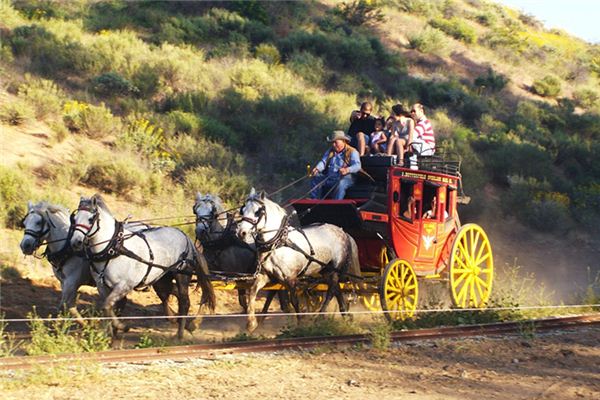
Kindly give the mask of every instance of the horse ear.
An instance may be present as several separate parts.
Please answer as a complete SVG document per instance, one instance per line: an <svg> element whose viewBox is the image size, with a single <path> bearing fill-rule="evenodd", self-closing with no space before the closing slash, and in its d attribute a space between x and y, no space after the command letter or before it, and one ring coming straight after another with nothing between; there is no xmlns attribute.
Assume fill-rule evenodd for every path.
<svg viewBox="0 0 600 400"><path fill-rule="evenodd" d="M266 196L264 191L261 191L260 194L260 200L264 200Z"/></svg>
<svg viewBox="0 0 600 400"><path fill-rule="evenodd" d="M94 195L91 199L91 203L93 207L96 207L97 205L97 199Z"/></svg>
<svg viewBox="0 0 600 400"><path fill-rule="evenodd" d="M27 208L28 206L28 211L31 211L33 208L33 203L30 201L28 201Z"/></svg>
<svg viewBox="0 0 600 400"><path fill-rule="evenodd" d="M250 192L249 196L254 196L256 195L256 191L254 187L252 187Z"/></svg>
<svg viewBox="0 0 600 400"><path fill-rule="evenodd" d="M202 194L199 192L197 192L196 195L196 201L199 202L202 198Z"/></svg>

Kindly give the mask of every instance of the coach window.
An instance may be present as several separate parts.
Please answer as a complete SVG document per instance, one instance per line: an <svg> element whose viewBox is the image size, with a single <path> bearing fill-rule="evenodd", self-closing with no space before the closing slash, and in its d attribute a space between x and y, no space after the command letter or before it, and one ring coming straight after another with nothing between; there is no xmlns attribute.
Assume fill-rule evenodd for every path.
<svg viewBox="0 0 600 400"><path fill-rule="evenodd" d="M433 219L438 219L437 207L439 206L438 190L440 187L440 185L425 181L423 187L423 212L424 218ZM433 203L436 203L434 208Z"/></svg>
<svg viewBox="0 0 600 400"><path fill-rule="evenodd" d="M411 222L415 219L418 219L418 214L420 207L419 208L420 199L415 198L415 187L416 181L406 180L401 180L400 197L400 217L405 220Z"/></svg>

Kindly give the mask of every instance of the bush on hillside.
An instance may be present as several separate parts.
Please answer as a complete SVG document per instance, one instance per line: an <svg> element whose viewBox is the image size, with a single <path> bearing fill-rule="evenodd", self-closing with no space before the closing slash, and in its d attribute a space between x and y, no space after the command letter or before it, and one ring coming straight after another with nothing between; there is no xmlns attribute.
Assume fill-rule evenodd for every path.
<svg viewBox="0 0 600 400"><path fill-rule="evenodd" d="M120 131L122 125L120 119L113 116L110 110L103 103L99 106L76 101L67 101L63 108L63 120L65 124L70 131L84 134L90 138L99 139L115 134Z"/></svg>
<svg viewBox="0 0 600 400"><path fill-rule="evenodd" d="M509 80L505 75L499 74L495 72L492 68L489 68L486 75L479 76L474 80L474 84L478 87L484 88L489 90L495 92L502 90L507 84Z"/></svg>
<svg viewBox="0 0 600 400"><path fill-rule="evenodd" d="M384 21L385 17L381 8L381 3L377 0L353 0L351 1L347 1L337 5L334 10L334 13L340 17L351 26L375 25Z"/></svg>
<svg viewBox="0 0 600 400"><path fill-rule="evenodd" d="M0 105L0 121L10 125L21 125L30 120L34 118L35 112L31 106L22 100L19 100L6 103Z"/></svg>
<svg viewBox="0 0 600 400"><path fill-rule="evenodd" d="M174 164L170 154L165 149L165 140L162 129L154 125L144 118L134 119L132 118L129 122L126 129L118 136L116 144L121 148L138 154L147 160L153 170L169 171L173 168Z"/></svg>
<svg viewBox="0 0 600 400"><path fill-rule="evenodd" d="M448 41L446 36L441 30L430 27L427 27L418 33L410 36L408 39L410 48L415 49L423 53L430 54L434 54L442 57L448 53Z"/></svg>
<svg viewBox="0 0 600 400"><path fill-rule="evenodd" d="M561 83L559 79L554 76L548 75L533 82L531 89L533 93L543 97L549 97L553 98L559 95L561 91Z"/></svg>
<svg viewBox="0 0 600 400"><path fill-rule="evenodd" d="M167 113L167 120L171 123L173 131L168 133L172 133L176 135L184 134L188 134L192 136L197 136L200 131L201 123L200 118L196 115L191 113L178 110L174 110Z"/></svg>
<svg viewBox="0 0 600 400"><path fill-rule="evenodd" d="M274 45L267 43L262 43L255 48L255 56L267 64L272 65L279 64L281 57L278 49Z"/></svg>
<svg viewBox="0 0 600 400"><path fill-rule="evenodd" d="M237 204L241 202L250 190L251 185L247 177L242 174L233 174L220 170L209 167L198 167L185 172L185 180L184 187L189 196L199 191L206 193L217 193L226 202Z"/></svg>
<svg viewBox="0 0 600 400"><path fill-rule="evenodd" d="M288 68L301 77L310 84L317 86L322 85L326 78L326 72L323 59L308 52L305 51L301 52L296 52L292 53L286 65L287 69Z"/></svg>
<svg viewBox="0 0 600 400"><path fill-rule="evenodd" d="M598 105L600 97L599 92L592 89L588 88L577 89L577 90L573 91L573 99L576 105L582 108L588 109L592 109Z"/></svg>
<svg viewBox="0 0 600 400"><path fill-rule="evenodd" d="M102 95L109 96L129 95L139 93L139 89L131 82L115 72L108 72L92 79L92 87L95 92Z"/></svg>
<svg viewBox="0 0 600 400"><path fill-rule="evenodd" d="M2 165L0 165L0 222L1 226L9 228L19 228L20 221L25 215L27 202L31 194L30 187L30 179L19 170Z"/></svg>
<svg viewBox="0 0 600 400"><path fill-rule="evenodd" d="M35 116L39 119L60 115L65 98L64 92L52 81L43 79L35 79L26 74L26 82L19 86L18 92L18 96L28 102L35 110Z"/></svg>
<svg viewBox="0 0 600 400"><path fill-rule="evenodd" d="M476 42L477 38L475 30L463 20L460 18L454 17L449 19L436 18L429 21L429 25L444 32L450 36L465 43L472 44Z"/></svg>

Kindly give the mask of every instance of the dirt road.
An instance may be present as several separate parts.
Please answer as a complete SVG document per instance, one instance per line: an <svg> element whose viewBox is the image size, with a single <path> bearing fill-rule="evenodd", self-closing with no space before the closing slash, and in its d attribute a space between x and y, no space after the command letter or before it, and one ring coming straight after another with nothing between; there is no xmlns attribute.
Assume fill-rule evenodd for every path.
<svg viewBox="0 0 600 400"><path fill-rule="evenodd" d="M239 356L208 360L195 360L181 363L163 362L146 365L121 364L105 366L84 365L0 375L0 386L3 399L70 399L74 398L97 399L103 398L140 399L172 398L191 399L219 398L234 399L281 398L290 399L461 399L600 399L600 327L582 330L559 334L460 340L444 340L406 344L384 351L357 348L341 350L319 349L310 352Z"/></svg>

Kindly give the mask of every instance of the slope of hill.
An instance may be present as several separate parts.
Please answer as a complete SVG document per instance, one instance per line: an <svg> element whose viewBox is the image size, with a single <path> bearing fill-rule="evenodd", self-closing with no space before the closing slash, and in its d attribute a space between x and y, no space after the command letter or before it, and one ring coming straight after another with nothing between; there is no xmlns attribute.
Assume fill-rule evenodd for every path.
<svg viewBox="0 0 600 400"><path fill-rule="evenodd" d="M595 161L600 155L600 49L560 31L546 29L532 17L484 0L381 0L286 2L60 2L33 1L0 2L0 106L2 159L0 200L3 204L0 220L7 228L15 228L28 198L47 198L74 207L78 195L100 191L108 195L122 217L132 212L137 216L187 215L194 191L217 191L231 204L237 203L252 184L269 190L300 175L324 148L323 138L334 128L345 127L351 110L362 100L373 100L377 111L385 115L395 102L424 102L442 145L461 153L466 187L474 201L461 212L464 220L506 221L520 230L522 225L557 236L549 244L590 242L577 265L600 269L595 260L594 236L600 228L600 169ZM510 243L510 231L499 229L498 241ZM510 249L501 260L512 264Z"/></svg>

